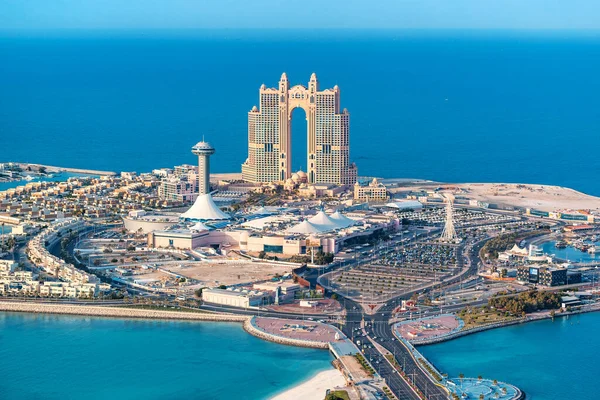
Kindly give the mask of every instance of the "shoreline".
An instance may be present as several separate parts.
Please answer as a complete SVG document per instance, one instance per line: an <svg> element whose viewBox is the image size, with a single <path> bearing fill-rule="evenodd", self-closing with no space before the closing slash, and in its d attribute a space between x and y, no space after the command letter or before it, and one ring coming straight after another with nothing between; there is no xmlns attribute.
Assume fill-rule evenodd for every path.
<svg viewBox="0 0 600 400"><path fill-rule="evenodd" d="M151 310L122 307L98 306L40 303L12 302L0 300L0 312L6 312L53 315L87 316L105 318L161 320L200 322L227 322L242 323L243 331L259 339L277 344L325 350L329 348L329 343L314 342L304 342L300 340L275 336L259 330L252 325L253 316L213 313L202 313L160 310ZM333 366L329 370L319 371L306 379L270 397L273 400L294 400L300 398L308 400L323 400L326 390L336 387L345 387L346 383L343 373Z"/></svg>
<svg viewBox="0 0 600 400"><path fill-rule="evenodd" d="M248 319L248 316L229 314L208 313L143 309L124 307L96 306L43 303L9 302L0 300L0 312L19 312L39 314L51 314L72 315L117 318L155 319L174 320L200 321L213 322L235 322L242 323Z"/></svg>
<svg viewBox="0 0 600 400"><path fill-rule="evenodd" d="M269 400L294 400L298 399L307 400L323 400L328 389L332 389L336 387L345 387L346 381L341 372L337 369L333 367L331 369L320 371L303 381L273 396L269 397Z"/></svg>
<svg viewBox="0 0 600 400"><path fill-rule="evenodd" d="M48 173L63 172L77 173L89 175L112 176L118 175L113 171L106 171L81 168L61 167L42 164L21 162L14 162L20 166L29 166L38 168L40 167L44 167Z"/></svg>
<svg viewBox="0 0 600 400"><path fill-rule="evenodd" d="M548 314L542 315L532 318L519 319L487 325L480 326L457 332L451 334L443 337L439 337L428 339L418 342L411 342L412 345L416 347L424 346L441 343L449 341L473 334L486 331L515 325L528 323L569 316L574 315L596 312L600 311L600 305L598 308L579 310L557 314L553 317ZM395 329L393 334L397 336Z"/></svg>

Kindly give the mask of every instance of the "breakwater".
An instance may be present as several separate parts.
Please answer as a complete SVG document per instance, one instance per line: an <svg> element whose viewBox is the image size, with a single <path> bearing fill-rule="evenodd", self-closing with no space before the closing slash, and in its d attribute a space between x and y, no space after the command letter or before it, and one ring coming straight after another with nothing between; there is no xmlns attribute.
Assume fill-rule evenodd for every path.
<svg viewBox="0 0 600 400"><path fill-rule="evenodd" d="M54 304L36 303L14 302L6 302L0 301L0 311L13 312L21 312L51 314L58 314L92 316L120 318L164 319L223 322L244 322L250 318L248 316L224 314L159 310L140 309L123 307L105 307L101 306Z"/></svg>
<svg viewBox="0 0 600 400"><path fill-rule="evenodd" d="M323 342L304 340L289 338L268 333L258 328L255 323L255 317L245 319L243 326L245 331L252 335L265 340L280 344L302 347L322 349L329 349L329 342Z"/></svg>
<svg viewBox="0 0 600 400"><path fill-rule="evenodd" d="M112 176L117 175L116 172L111 171L107 171L87 169L78 168L60 167L40 164L24 163L16 163L22 168L26 170L29 166L38 169L41 167L45 168L47 173L62 172L66 172L84 174L89 175Z"/></svg>

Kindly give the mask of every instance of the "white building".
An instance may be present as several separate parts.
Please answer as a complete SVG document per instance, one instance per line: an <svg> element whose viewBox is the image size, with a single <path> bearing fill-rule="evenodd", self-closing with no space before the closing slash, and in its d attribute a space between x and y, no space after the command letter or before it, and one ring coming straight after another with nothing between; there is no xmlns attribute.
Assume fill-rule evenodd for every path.
<svg viewBox="0 0 600 400"><path fill-rule="evenodd" d="M271 295L263 292L255 291L247 291L227 289L218 289L204 289L202 292L202 297L204 302L242 308L254 307L270 303L271 301Z"/></svg>

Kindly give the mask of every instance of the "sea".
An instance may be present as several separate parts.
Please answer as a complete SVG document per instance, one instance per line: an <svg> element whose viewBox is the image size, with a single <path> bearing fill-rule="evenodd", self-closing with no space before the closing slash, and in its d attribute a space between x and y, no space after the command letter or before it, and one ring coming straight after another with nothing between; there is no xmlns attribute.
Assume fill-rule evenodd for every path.
<svg viewBox="0 0 600 400"><path fill-rule="evenodd" d="M541 244L541 247L545 254L554 255L557 259L573 262L587 263L600 261L600 252L594 253L585 252L570 246L559 249L555 247L556 241L549 241ZM596 247L600 247L600 242L591 242L590 240L589 244Z"/></svg>
<svg viewBox="0 0 600 400"><path fill-rule="evenodd" d="M505 182L561 185L600 197L600 36L596 33L554 32L408 31L351 31L221 30L217 31L140 32L94 31L35 32L26 34L0 33L0 162L17 161L87 169L142 172L196 161L190 150L195 143L205 138L217 149L211 161L212 172L238 172L247 155L247 112L258 103L259 86L276 87L283 71L293 84L306 84L314 71L322 88L340 86L342 107L349 109L351 157L362 176L427 179L445 182ZM239 326L0 314L0 359L12 361L0 363L0 397L25 399L78 397L95 398L214 398L228 392L231 398L264 398L329 366L328 352L290 348L260 341L245 334ZM558 320L491 331L425 349L425 354L448 372L490 376L517 384L536 399L563 398L593 398L590 371L597 372L591 359L599 354L592 327L600 323L600 316L582 316L580 326ZM306 122L301 109L292 113L293 169L305 169ZM551 396L558 387L568 388L568 396ZM587 391L587 397L572 396L575 391Z"/></svg>
<svg viewBox="0 0 600 400"><path fill-rule="evenodd" d="M600 34L571 32L469 31L445 31L210 30L166 32L71 31L21 34L0 33L0 161L17 161L113 171L149 171L156 168L196 162L190 148L204 138L217 148L210 164L214 172L238 172L247 155L247 112L258 103L259 86L276 87L284 71L292 84L307 84L312 72L316 73L322 89L339 85L342 107L349 109L351 158L358 166L359 175L368 176L428 179L449 182L518 182L560 185L600 196L597 176L600 169ZM292 114L293 169L306 168L306 122L301 109Z"/></svg>
<svg viewBox="0 0 600 400"><path fill-rule="evenodd" d="M51 315L0 313L0 398L25 400L116 399L146 399L150 400L187 399L266 399L320 372L331 368L332 357L328 351L279 345L259 339L246 333L240 324L226 323L186 322Z"/></svg>
<svg viewBox="0 0 600 400"><path fill-rule="evenodd" d="M41 177L33 177L29 180L21 179L17 180L5 181L0 182L0 191L3 191L20 186L23 186L31 182L39 182L43 181L52 182L60 182L65 181L72 177L95 177L96 175L89 174L85 174L66 172L59 172L61 173L51 174Z"/></svg>
<svg viewBox="0 0 600 400"><path fill-rule="evenodd" d="M419 347L419 351L451 378L456 378L462 373L467 377L482 377L514 384L525 392L528 400L555 400L562 399L595 400L599 398L598 391L594 383L600 373L600 365L597 361L600 354L600 342L597 337L597 333L600 328L600 313L590 313L578 315L534 322L491 330L434 345Z"/></svg>

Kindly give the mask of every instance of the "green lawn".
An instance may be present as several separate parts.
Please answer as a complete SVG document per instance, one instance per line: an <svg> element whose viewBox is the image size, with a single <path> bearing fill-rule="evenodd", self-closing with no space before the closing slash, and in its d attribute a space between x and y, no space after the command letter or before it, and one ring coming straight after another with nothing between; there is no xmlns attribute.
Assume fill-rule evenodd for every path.
<svg viewBox="0 0 600 400"><path fill-rule="evenodd" d="M342 390L336 390L338 391L333 391L328 394L325 398L325 400L350 400L349 396L347 392Z"/></svg>

